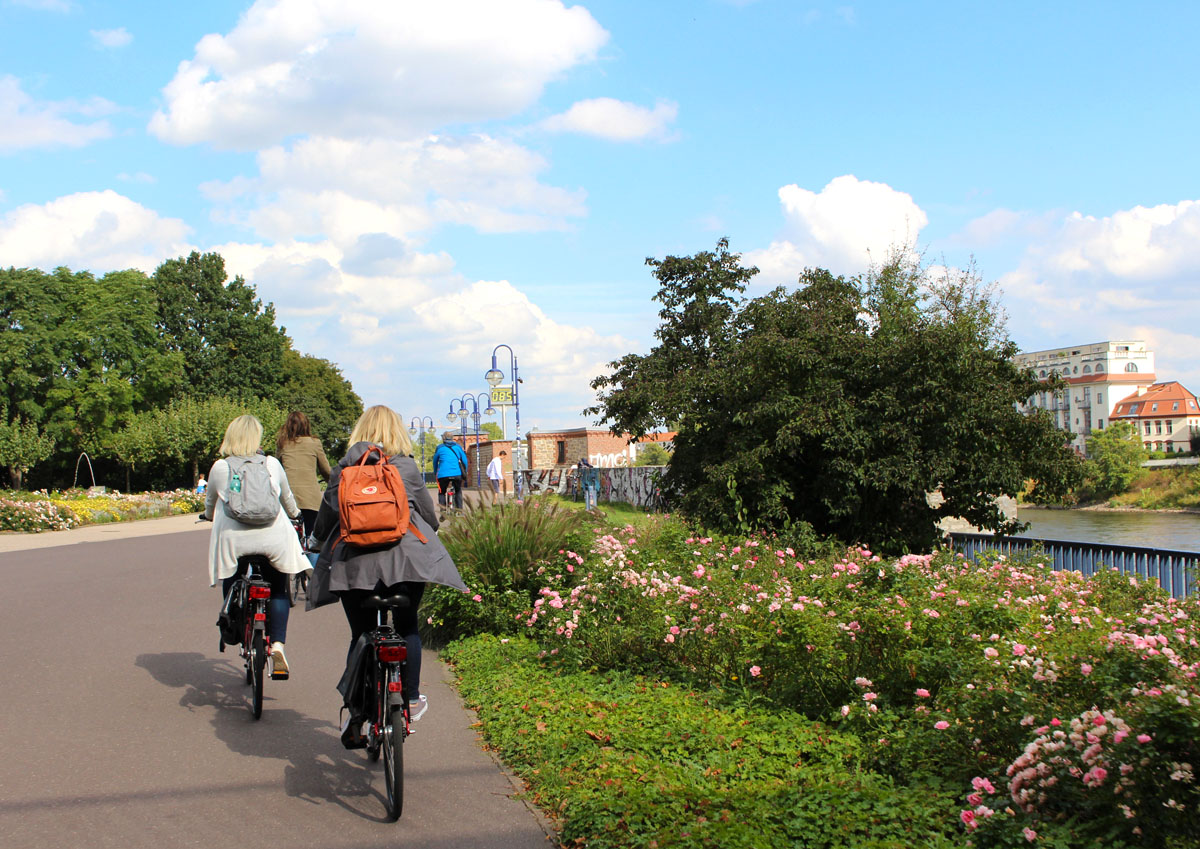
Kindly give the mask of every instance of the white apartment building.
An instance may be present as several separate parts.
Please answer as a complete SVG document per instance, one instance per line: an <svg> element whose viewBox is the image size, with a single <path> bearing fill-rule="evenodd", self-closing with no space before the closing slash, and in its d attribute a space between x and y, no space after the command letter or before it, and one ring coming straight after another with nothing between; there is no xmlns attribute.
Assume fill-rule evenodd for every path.
<svg viewBox="0 0 1200 849"><path fill-rule="evenodd" d="M1081 453L1085 452L1087 439L1091 432L1105 427L1118 404L1131 395L1142 393L1156 382L1153 354L1142 340L1120 340L1073 346L1019 354L1013 359L1019 367L1032 369L1039 378L1045 380L1056 374L1064 379L1066 388L1058 392L1045 391L1034 395L1021 409L1037 407L1050 411L1058 427L1076 434L1072 445Z"/></svg>

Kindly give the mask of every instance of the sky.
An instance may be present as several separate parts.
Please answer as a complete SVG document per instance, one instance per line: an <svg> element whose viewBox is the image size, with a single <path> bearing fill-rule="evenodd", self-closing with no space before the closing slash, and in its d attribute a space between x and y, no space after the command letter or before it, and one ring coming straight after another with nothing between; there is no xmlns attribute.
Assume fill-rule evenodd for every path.
<svg viewBox="0 0 1200 849"><path fill-rule="evenodd" d="M364 400L443 424L454 399L484 391L494 349L507 381L515 354L520 373L521 431L584 427L592 380L614 359L653 347L658 307L647 258L712 250L721 237L760 271L747 294L793 285L806 266L859 275L897 246L910 245L934 265L968 266L998 284L1011 338L1025 351L1119 339L1145 339L1156 353L1157 376L1200 392L1200 83L1200 3L835 3L776 0L610 0L573 4L550 0L216 0L187 4L124 0L0 0L0 266L144 271L194 250L219 252L274 308L298 351L334 361Z"/></svg>

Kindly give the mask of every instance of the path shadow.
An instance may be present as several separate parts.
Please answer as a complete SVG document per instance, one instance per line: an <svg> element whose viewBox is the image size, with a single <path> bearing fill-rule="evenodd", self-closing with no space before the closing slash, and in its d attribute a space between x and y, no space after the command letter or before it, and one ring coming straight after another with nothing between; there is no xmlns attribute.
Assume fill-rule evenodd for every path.
<svg viewBox="0 0 1200 849"><path fill-rule="evenodd" d="M383 794L372 786L381 771L379 765L368 761L364 750L346 751L328 719L319 719L277 703L271 690L288 686L282 682L266 681L262 719L254 720L249 710L250 688L246 685L241 662L235 651L232 657L212 658L197 652L169 652L140 654L134 662L164 686L182 690L178 704L191 712L206 714L217 738L232 751L244 756L285 761L283 778L286 794L317 804L324 802L335 804L367 820L385 822Z"/></svg>

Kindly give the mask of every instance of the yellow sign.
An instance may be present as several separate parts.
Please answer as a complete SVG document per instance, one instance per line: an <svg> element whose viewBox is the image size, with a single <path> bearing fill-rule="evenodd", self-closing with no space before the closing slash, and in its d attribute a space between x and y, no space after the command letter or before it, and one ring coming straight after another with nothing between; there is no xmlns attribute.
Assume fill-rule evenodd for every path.
<svg viewBox="0 0 1200 849"><path fill-rule="evenodd" d="M513 406L513 392L511 386L495 386L490 391L490 395L493 406Z"/></svg>

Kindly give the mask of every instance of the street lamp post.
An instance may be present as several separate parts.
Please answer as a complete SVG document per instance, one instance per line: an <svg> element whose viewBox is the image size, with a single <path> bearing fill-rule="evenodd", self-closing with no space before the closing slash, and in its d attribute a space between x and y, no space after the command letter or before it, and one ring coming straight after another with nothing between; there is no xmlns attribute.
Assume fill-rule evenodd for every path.
<svg viewBox="0 0 1200 849"><path fill-rule="evenodd" d="M427 482L425 476L425 433L434 431L434 423L432 417L427 416L423 417L418 416L411 419L409 429L410 434L418 436L421 448L421 464L420 468L422 475L422 479Z"/></svg>
<svg viewBox="0 0 1200 849"><path fill-rule="evenodd" d="M482 411L485 415L494 416L496 411L492 405L490 393L480 393L473 395L467 393L459 398L451 400L447 420L452 423L457 420L461 422L461 432L464 442L468 434L467 429L467 422L468 416L473 420L476 448L476 456L475 461L477 476L477 488L481 487L480 448L480 415L479 398L486 398L486 408ZM465 403L469 401L473 407L469 412ZM456 400L459 405L458 410L453 409Z"/></svg>
<svg viewBox="0 0 1200 849"><path fill-rule="evenodd" d="M515 418L514 458L514 488L517 501L521 501L522 495L523 474L526 457L522 450L519 411L519 386L521 382L518 373L518 362L515 353L511 347L502 343L494 348L491 358L491 368L485 375L485 379L490 387L495 387L504 379L504 373L497 368L497 352L502 348L507 349L510 357L510 371L512 378L512 395ZM521 458L520 468L517 467L517 457Z"/></svg>

